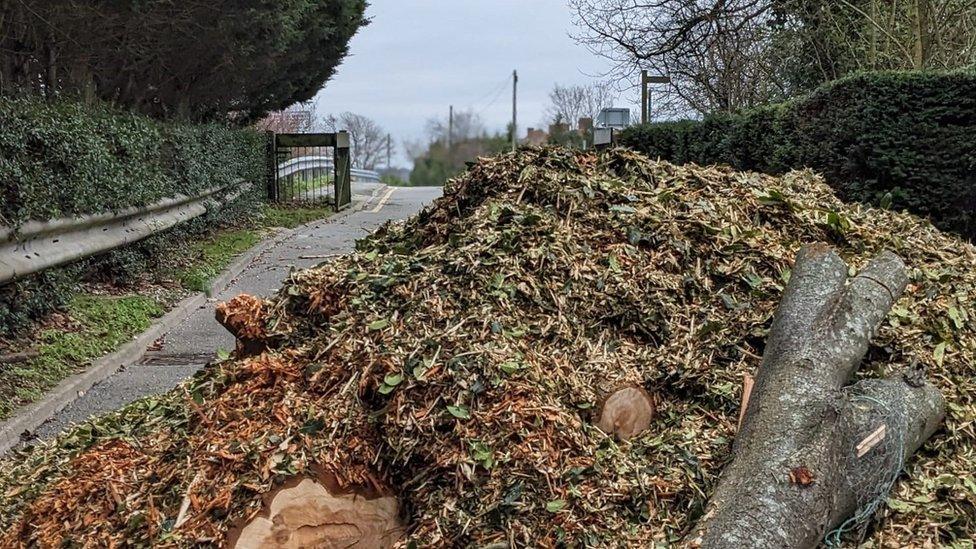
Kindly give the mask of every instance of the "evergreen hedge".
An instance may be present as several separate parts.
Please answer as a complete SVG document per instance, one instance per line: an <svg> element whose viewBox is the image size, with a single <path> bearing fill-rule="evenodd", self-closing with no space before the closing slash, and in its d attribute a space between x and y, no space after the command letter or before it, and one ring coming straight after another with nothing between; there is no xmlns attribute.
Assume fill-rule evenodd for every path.
<svg viewBox="0 0 976 549"><path fill-rule="evenodd" d="M91 107L72 102L46 102L35 99L0 99L0 189L3 199L0 209L0 225L17 226L28 220L45 220L68 216L117 211L130 206L141 206L178 194L191 195L211 187L229 184L242 179L261 182L264 168L264 136L258 132L232 129L219 125L193 125L159 122L146 117L101 106Z"/></svg>
<svg viewBox="0 0 976 549"><path fill-rule="evenodd" d="M621 144L676 163L727 164L737 168L775 174L806 167L819 171L844 199L906 210L929 217L938 227L976 238L976 74L969 72L940 73L918 72L881 72L857 74L825 85L808 95L783 103L735 113L709 116L700 121L684 121L635 126L622 133Z"/></svg>
<svg viewBox="0 0 976 549"><path fill-rule="evenodd" d="M134 206L143 206L177 194L190 195L243 180L253 182L251 190L232 202L177 227L126 247L64 267L49 270L0 287L0 337L11 335L27 323L65 304L78 281L92 273L121 282L155 268L153 260L158 251L251 212L264 193L266 137L259 132L227 128L217 124L199 125L165 122L103 106L91 107L71 102L47 102L32 98L0 98L0 226L17 227L29 220L47 220L64 217L117 211Z"/></svg>

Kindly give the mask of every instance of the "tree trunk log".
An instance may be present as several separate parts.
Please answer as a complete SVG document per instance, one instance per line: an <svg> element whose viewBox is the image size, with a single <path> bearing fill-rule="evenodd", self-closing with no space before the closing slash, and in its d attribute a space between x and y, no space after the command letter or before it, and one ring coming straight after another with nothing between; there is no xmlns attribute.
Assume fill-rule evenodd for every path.
<svg viewBox="0 0 976 549"><path fill-rule="evenodd" d="M871 338L908 283L903 262L894 254L882 253L848 281L848 267L827 245L817 244L802 248L773 322L762 361L744 406L739 433L733 446L733 455L688 543L701 548L805 548L818 546L829 532L849 529L868 516L889 491L905 462L939 426L945 414L943 396L916 371L897 372L884 379L871 379L848 385L867 350ZM395 497L358 501L355 506L310 481L273 494L265 512L240 531L236 547L293 547L313 542L325 546L388 546L396 540L402 527L397 521ZM638 386L623 386L607 392L594 417L597 427L623 441L648 429L655 412L654 399ZM238 352L254 352L268 345L263 301L243 295L217 308L217 319L238 338Z"/></svg>
<svg viewBox="0 0 976 549"><path fill-rule="evenodd" d="M854 513L887 493L905 461L936 429L945 415L942 395L915 372L899 373L882 380L866 380L845 388L857 369L877 328L908 283L901 258L885 251L848 282L848 266L827 245L817 244L801 248L790 280L774 319L761 365L733 449L733 461L726 468L693 534L690 546L708 548L813 548Z"/></svg>

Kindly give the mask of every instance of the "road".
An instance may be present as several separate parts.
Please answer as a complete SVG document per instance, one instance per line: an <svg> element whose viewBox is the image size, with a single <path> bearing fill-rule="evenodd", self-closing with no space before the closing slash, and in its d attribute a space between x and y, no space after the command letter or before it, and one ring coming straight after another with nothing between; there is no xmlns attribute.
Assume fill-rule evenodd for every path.
<svg viewBox="0 0 976 549"><path fill-rule="evenodd" d="M389 220L404 219L418 212L442 193L438 187L390 188L379 191L369 203L353 205L356 211L299 228L285 240L256 257L241 275L206 305L194 311L176 328L164 336L160 347L146 353L141 362L122 370L94 387L36 430L37 438L48 439L72 424L121 407L139 398L169 390L194 373L213 358L219 349L232 350L235 343L234 338L214 320L214 305L242 293L268 297L275 292L292 268L307 268L321 263L328 257L353 251L356 240L368 234Z"/></svg>

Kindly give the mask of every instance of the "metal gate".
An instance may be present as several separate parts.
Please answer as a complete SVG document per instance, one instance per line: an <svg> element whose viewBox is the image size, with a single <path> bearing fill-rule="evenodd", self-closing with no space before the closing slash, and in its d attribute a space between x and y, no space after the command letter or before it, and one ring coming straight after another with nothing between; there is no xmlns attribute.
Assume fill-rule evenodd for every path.
<svg viewBox="0 0 976 549"><path fill-rule="evenodd" d="M337 211L349 206L352 198L351 185L351 165L348 132L341 131L337 133L271 134L269 141L269 177L268 190L270 200L277 203L312 204L319 203L331 203Z"/></svg>

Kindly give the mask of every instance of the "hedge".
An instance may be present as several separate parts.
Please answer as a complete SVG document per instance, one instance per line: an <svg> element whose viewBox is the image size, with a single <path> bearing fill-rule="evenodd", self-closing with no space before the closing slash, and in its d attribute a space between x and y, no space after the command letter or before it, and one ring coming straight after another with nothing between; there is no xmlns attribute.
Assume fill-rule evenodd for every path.
<svg viewBox="0 0 976 549"><path fill-rule="evenodd" d="M250 191L231 203L171 230L101 256L35 275L0 287L0 337L9 336L28 323L66 303L78 282L92 272L122 282L152 269L159 251L257 209L252 206L264 193L266 138L262 133L216 125L196 125L159 121L106 106L89 106L72 102L49 102L27 98L0 98L0 226L17 227L29 220L46 220L63 217L116 211L133 206L143 206L178 194L189 195L242 180L255 182Z"/></svg>
<svg viewBox="0 0 976 549"><path fill-rule="evenodd" d="M621 144L676 163L727 164L737 168L776 174L807 167L823 174L827 182L846 200L907 210L930 218L937 227L976 239L976 74L969 72L940 73L924 72L880 72L859 74L826 84L809 95L780 104L729 114L716 114L699 121L682 121L636 126L621 133Z"/></svg>
<svg viewBox="0 0 976 549"><path fill-rule="evenodd" d="M29 219L44 220L66 216L116 211L126 207L145 205L176 194L190 194L243 179L259 180L264 166L264 135L248 130L236 130L218 125L190 125L158 122L149 118L102 106L90 107L74 102L46 102L35 99L0 99L0 183L4 202L0 207L0 225L15 226Z"/></svg>

